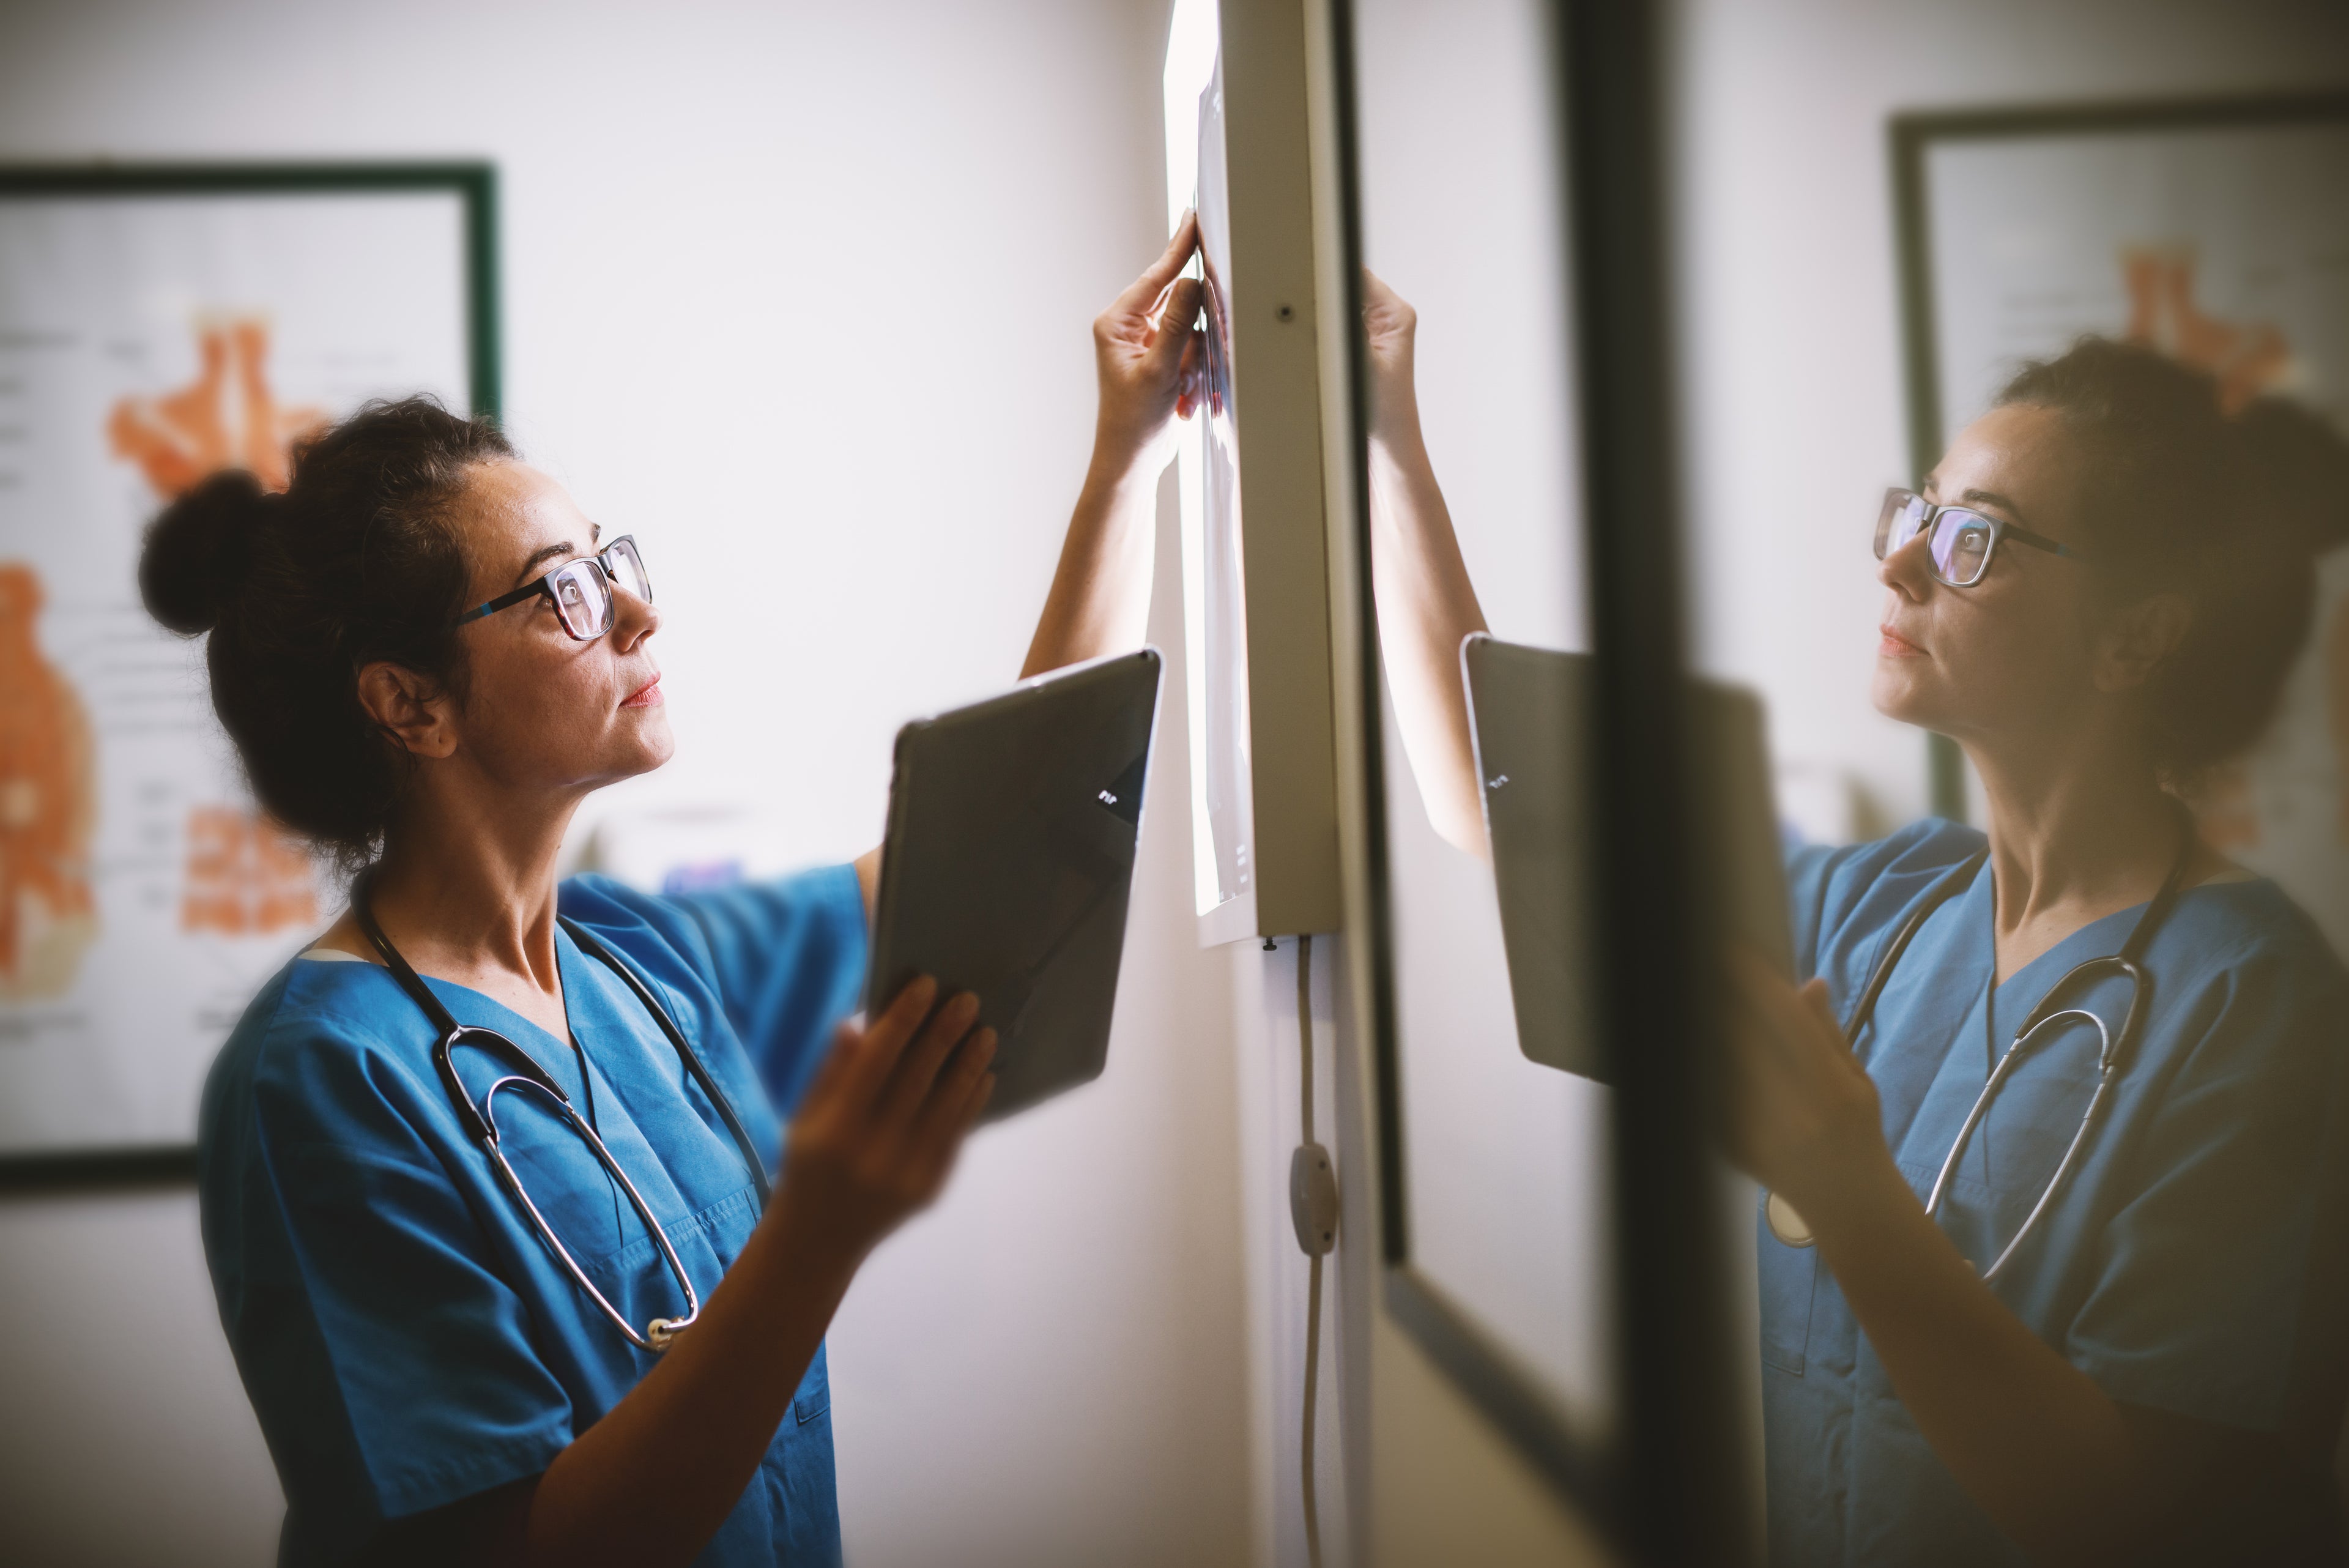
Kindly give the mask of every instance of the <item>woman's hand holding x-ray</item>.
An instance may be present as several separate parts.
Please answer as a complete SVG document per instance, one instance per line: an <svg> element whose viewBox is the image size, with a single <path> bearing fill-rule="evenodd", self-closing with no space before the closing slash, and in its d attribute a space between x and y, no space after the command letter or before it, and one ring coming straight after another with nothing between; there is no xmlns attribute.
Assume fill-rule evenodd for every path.
<svg viewBox="0 0 2349 1568"><path fill-rule="evenodd" d="M1855 1054L1847 1047L1823 981L1815 977L1797 989L1750 950L1733 947L1730 954L1726 1016L1726 1141L1732 1160L1795 1208L1815 1229L1833 1222L1837 1199L1877 1176L1894 1173L1882 1132L1877 1088Z"/></svg>
<svg viewBox="0 0 2349 1568"><path fill-rule="evenodd" d="M852 1267L902 1221L934 1200L993 1087L994 1030L975 1027L979 1003L969 992L958 993L933 1010L936 986L926 977L907 985L880 1017L862 1031L845 1023L792 1124L786 1144L777 1219L815 1253Z"/></svg>
<svg viewBox="0 0 2349 1568"><path fill-rule="evenodd" d="M1099 401L1094 464L1099 471L1120 472L1140 467L1154 473L1167 462L1174 418L1189 416L1196 401L1205 356L1204 334L1197 325L1204 294L1200 279L1181 275L1199 245L1196 216L1186 214L1161 255L1093 321Z"/></svg>
<svg viewBox="0 0 2349 1568"><path fill-rule="evenodd" d="M1175 416L1191 412L1205 359L1205 341L1197 326L1203 287L1197 279L1181 275L1199 246L1196 217L1186 213L1163 254L1095 319L1092 328L1098 383L1096 437L1092 460L1067 532L1058 566L1020 674L1026 678L1142 644L1151 592L1156 483L1171 455Z"/></svg>
<svg viewBox="0 0 2349 1568"><path fill-rule="evenodd" d="M1389 448L1420 440L1415 385L1416 310L1367 267L1363 272L1363 326L1371 369L1371 437L1374 442Z"/></svg>

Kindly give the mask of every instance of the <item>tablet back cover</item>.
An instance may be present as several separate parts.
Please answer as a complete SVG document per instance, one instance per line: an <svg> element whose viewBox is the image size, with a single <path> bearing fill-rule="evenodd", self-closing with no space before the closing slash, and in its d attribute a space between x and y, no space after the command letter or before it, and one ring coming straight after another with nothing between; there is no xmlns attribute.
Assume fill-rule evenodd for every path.
<svg viewBox="0 0 2349 1568"><path fill-rule="evenodd" d="M998 699L904 726L898 738L865 1006L875 1013L916 974L935 976L942 997L970 990L981 1000L980 1022L998 1031L997 1085L985 1119L998 1119L1097 1076L1105 1064L1159 686L1160 655L1147 648L1052 674Z"/></svg>
<svg viewBox="0 0 2349 1568"><path fill-rule="evenodd" d="M1603 826L1593 819L1587 744L1590 698L1590 657L1507 643L1481 634L1464 639L1462 659L1520 1049L1532 1061L1604 1082L1604 1054L1594 1004L1590 847ZM1773 797L1764 710L1757 697L1738 687L1698 680L1691 684L1700 846L1718 932L1754 950L1782 972L1792 975L1790 919Z"/></svg>

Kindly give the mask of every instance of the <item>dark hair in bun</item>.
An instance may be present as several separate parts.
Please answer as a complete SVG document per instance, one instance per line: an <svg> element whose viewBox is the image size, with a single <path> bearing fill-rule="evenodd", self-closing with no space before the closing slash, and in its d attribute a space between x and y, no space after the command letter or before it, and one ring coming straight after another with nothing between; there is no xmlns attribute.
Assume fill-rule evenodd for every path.
<svg viewBox="0 0 2349 1568"><path fill-rule="evenodd" d="M138 574L148 611L174 632L210 635L206 652L214 710L235 746L260 805L278 820L352 867L372 857L397 806L410 759L369 721L357 701L356 673L363 664L388 659L459 691L463 672L451 622L463 607L469 575L453 514L472 465L514 457L513 448L491 421L459 417L428 396L370 405L300 447L286 492L271 495L245 471L214 473L176 501L150 525Z"/></svg>
<svg viewBox="0 0 2349 1568"><path fill-rule="evenodd" d="M2223 410L2216 379L2145 347L2085 337L2060 358L2024 365L1996 401L2047 408L2062 415L2079 452L2082 543L2112 593L2125 597L2173 592L2190 601L2194 616L2185 639L2154 673L2147 689L2156 764L2174 786L2190 786L2209 767L2241 753L2266 729L2313 621L2315 591L2314 554L2349 535L2349 446L2316 416L2278 400L2261 399L2231 419Z"/></svg>

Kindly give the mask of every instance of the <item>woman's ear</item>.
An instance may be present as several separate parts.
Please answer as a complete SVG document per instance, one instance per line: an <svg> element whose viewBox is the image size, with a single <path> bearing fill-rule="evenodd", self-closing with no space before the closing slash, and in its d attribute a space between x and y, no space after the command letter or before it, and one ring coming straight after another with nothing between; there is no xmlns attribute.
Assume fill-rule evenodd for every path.
<svg viewBox="0 0 2349 1568"><path fill-rule="evenodd" d="M371 721L412 756L440 759L452 755L458 743L453 722L454 704L443 688L409 669L380 659L362 666L357 675L357 694L360 706Z"/></svg>
<svg viewBox="0 0 2349 1568"><path fill-rule="evenodd" d="M2155 669L2182 643L2193 619L2193 606L2182 596L2172 593L2156 594L2108 615L2098 638L2095 654L2095 680L2098 691L2116 692L2139 688L2150 678Z"/></svg>

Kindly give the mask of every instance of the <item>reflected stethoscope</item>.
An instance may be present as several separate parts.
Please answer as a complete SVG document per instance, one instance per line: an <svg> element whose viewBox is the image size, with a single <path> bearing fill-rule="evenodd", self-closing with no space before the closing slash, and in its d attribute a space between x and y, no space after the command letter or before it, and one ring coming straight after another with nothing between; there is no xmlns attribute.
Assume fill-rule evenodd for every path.
<svg viewBox="0 0 2349 1568"><path fill-rule="evenodd" d="M505 1188L527 1215L537 1233L580 1288L634 1345L657 1355L699 1315L700 1300L664 1229L594 1127L574 1106L568 1095L527 1052L496 1031L460 1024L385 935L370 911L367 875L354 885L351 907L356 919L402 988L440 1033L433 1052L433 1063L464 1125L481 1143ZM494 1096L506 1088L533 1090L546 1099L585 1142L634 1206L685 1296L686 1310L680 1317L653 1317L640 1334L594 1284L533 1201L501 1147L494 1114ZM579 947L611 968L645 1005L674 1047L687 1073L717 1109L750 1172L762 1210L771 1194L769 1178L735 1109L660 1001L626 962L575 921L559 915L559 922ZM514 1070L493 1081L477 1104L454 1069L451 1051L460 1044L474 1046L500 1058ZM588 1071L583 1045L579 1049L583 1083Z"/></svg>
<svg viewBox="0 0 2349 1568"><path fill-rule="evenodd" d="M2188 819L2180 849L2168 876L2117 953L2082 961L2055 981L2029 1014L1992 1071L1943 1161L1925 1205L1928 1218L1937 1217L1962 1154L2024 1054L2044 1029L2068 1020L2085 1022L2095 1028L2100 1040L2097 1081L2071 1142L2023 1224L1981 1277L1993 1280L2040 1220L2079 1156L2127 1061L2142 1022L2153 982L2140 965L2144 952L2178 898L2196 842L2194 826ZM1854 1048L1906 947L1933 911L1970 886L1989 855L1986 846L1935 884L1899 931L1871 972L1844 1033L1847 1049ZM2116 975L2129 980L2129 1004L2116 1035L2093 1011L2059 1006L2059 999L2085 983ZM1764 1214L1772 1234L1787 1246L1807 1248L1816 1239L1793 1206L1774 1191L1767 1195Z"/></svg>

